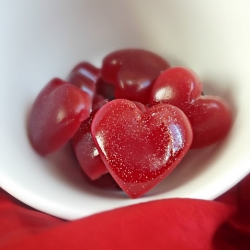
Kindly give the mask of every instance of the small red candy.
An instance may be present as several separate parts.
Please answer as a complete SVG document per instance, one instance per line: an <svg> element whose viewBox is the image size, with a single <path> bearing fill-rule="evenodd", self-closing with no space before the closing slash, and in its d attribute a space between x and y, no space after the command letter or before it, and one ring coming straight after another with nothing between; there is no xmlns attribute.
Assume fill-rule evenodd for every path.
<svg viewBox="0 0 250 250"><path fill-rule="evenodd" d="M90 131L91 131L91 126L94 114L92 114L87 120L82 123L79 129L73 138L73 147L78 161L81 167L88 177L92 180L99 178L102 175L108 172L106 167L103 162L95 145Z"/></svg>
<svg viewBox="0 0 250 250"><path fill-rule="evenodd" d="M97 110L108 102L107 100L100 96L95 96L93 103L93 111L90 116L87 120L83 121L79 129L72 139L74 151L80 165L82 169L88 177L92 180L94 180L100 177L104 174L108 173L108 171L102 160L96 147L93 140L91 133L91 126L93 118Z"/></svg>
<svg viewBox="0 0 250 250"><path fill-rule="evenodd" d="M140 102L144 104L148 104L150 92L153 84L156 79L162 71L170 67L169 63L165 60L159 56L151 52L145 50L137 49L126 49L122 50L119 50L109 54L103 59L102 70L102 78L107 82L114 85L115 89L115 98L122 98Z"/></svg>
<svg viewBox="0 0 250 250"><path fill-rule="evenodd" d="M231 110L226 102L222 98L214 96L200 96L196 100L186 107L184 111L190 121L192 127L193 133L193 140L191 148L198 148L207 146L215 143L223 139L228 133L232 125L232 117Z"/></svg>
<svg viewBox="0 0 250 250"><path fill-rule="evenodd" d="M232 118L231 111L227 103L219 97L203 96L202 91L202 85L200 80L196 74L192 70L181 67L174 67L163 72L156 81L151 92L150 103L152 105L160 103L165 103L174 105L182 110L186 114L190 121L193 131L193 140L191 148L198 148L207 146L215 143L221 140L225 137L232 125Z"/></svg>
<svg viewBox="0 0 250 250"><path fill-rule="evenodd" d="M101 74L101 73L100 69L97 68L93 65L87 62L82 62L78 64L72 69L71 73L79 73L86 78L94 82L97 82Z"/></svg>
<svg viewBox="0 0 250 250"><path fill-rule="evenodd" d="M160 74L155 83L152 89L150 99L150 104L153 105L159 103L165 103L170 104L176 106L180 108L185 108L185 106L193 101L201 95L202 91L202 85L197 75L191 70L187 68L179 67L174 67L169 69L168 69Z"/></svg>
<svg viewBox="0 0 250 250"><path fill-rule="evenodd" d="M96 91L96 84L98 80L100 77L100 69L97 68L91 64L87 62L81 62L73 68L68 77L67 81L72 84L78 87L83 91L90 95L90 97L93 97Z"/></svg>
<svg viewBox="0 0 250 250"><path fill-rule="evenodd" d="M114 92L114 86L111 84L105 81L101 78L97 81L96 86L96 93L103 96L105 98L109 100L111 100L115 99Z"/></svg>
<svg viewBox="0 0 250 250"><path fill-rule="evenodd" d="M54 152L66 144L73 136L79 128L82 121L88 118L91 107L91 100L88 94L82 91L78 88L58 78L54 78L48 83L38 95L32 107L28 120L28 136L33 147L39 154L44 155Z"/></svg>

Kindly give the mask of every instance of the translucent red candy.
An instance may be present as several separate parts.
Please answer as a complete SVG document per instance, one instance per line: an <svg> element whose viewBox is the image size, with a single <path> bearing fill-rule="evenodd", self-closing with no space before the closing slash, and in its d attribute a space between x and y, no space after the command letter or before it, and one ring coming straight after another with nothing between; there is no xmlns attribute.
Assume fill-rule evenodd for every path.
<svg viewBox="0 0 250 250"><path fill-rule="evenodd" d="M91 107L91 100L88 94L82 91L78 88L60 79L56 78L49 82L39 94L36 99L32 107L28 120L28 136L33 147L40 155L46 155L57 150L66 144L73 136L79 128L82 121L86 119L89 115Z"/></svg>
<svg viewBox="0 0 250 250"><path fill-rule="evenodd" d="M100 69L97 68L93 65L87 62L82 62L78 64L72 69L71 73L78 73L80 74L87 79L88 79L94 82L97 82L98 78L99 80L100 74L101 74Z"/></svg>
<svg viewBox="0 0 250 250"><path fill-rule="evenodd" d="M137 49L127 49L123 50L119 50L109 54L103 59L102 70L102 78L107 82L114 85L115 89L115 98L123 98L131 100L140 102L144 104L148 104L151 89L154 82L161 72L161 71L165 70L170 67L169 63L164 59L157 55L151 52L145 50Z"/></svg>
<svg viewBox="0 0 250 250"><path fill-rule="evenodd" d="M188 151L192 141L192 132L190 124L187 118L181 110L173 106L165 104L156 105L143 112L131 101L123 99L116 99L103 106L96 114L93 119L91 129L94 140L100 154L108 170L120 187L132 198L136 198L144 194L151 189L167 176L177 165Z"/></svg>
<svg viewBox="0 0 250 250"><path fill-rule="evenodd" d="M196 74L190 69L179 67L174 67L163 72L157 79L153 87L150 98L150 104L152 105L160 103L165 103L173 105L180 108L186 114L190 121L193 131L193 140L191 148L199 148L213 144L221 140L226 136L230 129L232 124L232 118L231 111L227 103L219 97L206 96L202 96L202 85L200 80Z"/></svg>
<svg viewBox="0 0 250 250"><path fill-rule="evenodd" d="M92 180L94 180L100 177L104 174L108 173L108 171L102 160L96 147L94 143L93 138L91 134L91 127L93 118L98 109L100 108L108 102L107 100L100 96L96 96L94 100L93 105L93 111L90 116L87 120L83 121L79 129L72 139L74 151L80 165L83 170L88 177Z"/></svg>
<svg viewBox="0 0 250 250"><path fill-rule="evenodd" d="M115 99L114 92L114 86L111 84L106 82L101 78L97 81L96 88L96 93L103 96L105 98L109 100L111 100Z"/></svg>
<svg viewBox="0 0 250 250"><path fill-rule="evenodd" d="M221 98L214 96L201 96L193 102L185 107L184 111L188 118L191 124L193 132L193 140L191 148L199 148L211 145L222 140L228 133L232 125L232 116L230 108L228 104Z"/></svg>
<svg viewBox="0 0 250 250"><path fill-rule="evenodd" d="M186 68L180 67L173 67L165 71L160 74L155 83L151 92L150 100L150 104L153 105L159 103L166 103L182 108L186 106L186 104L190 103L200 96L202 92L202 85L197 75L191 70Z"/></svg>
<svg viewBox="0 0 250 250"><path fill-rule="evenodd" d="M81 62L73 68L68 77L67 81L73 85L77 86L78 87L91 96L92 98L95 94L96 90L96 84L100 77L100 69L97 68L91 64L87 62Z"/></svg>
<svg viewBox="0 0 250 250"><path fill-rule="evenodd" d="M101 70L87 62L81 62L74 67L67 78L67 82L57 78L52 79L42 90L37 97L32 107L28 120L28 136L33 147L39 154L44 155L55 152L72 139L75 155L83 171L94 185L104 188L113 188L118 186L133 199L139 197L150 190L170 174L182 159L190 148L199 148L213 144L223 139L229 131L232 125L232 116L230 108L224 100L215 96L204 96L202 92L202 84L199 78L192 70L182 67L170 67L169 63L161 57L151 52L140 49L126 49L113 52L104 57Z"/></svg>

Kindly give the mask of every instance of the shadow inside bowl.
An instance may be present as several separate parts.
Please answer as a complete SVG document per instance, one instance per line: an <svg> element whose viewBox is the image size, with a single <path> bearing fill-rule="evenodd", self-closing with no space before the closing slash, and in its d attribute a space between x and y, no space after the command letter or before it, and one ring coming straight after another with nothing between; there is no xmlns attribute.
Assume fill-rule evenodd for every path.
<svg viewBox="0 0 250 250"><path fill-rule="evenodd" d="M73 148L69 142L67 145L57 152L46 157L46 160L50 163L48 168L49 174L54 176L66 185L67 185L79 192L95 196L110 199L108 198L117 199L128 199L128 196L121 190L117 186L110 176L103 176L100 180L92 182L83 172L74 155ZM220 153L221 144L217 144L206 148L190 150L180 163L170 175L149 192L142 197L151 197L177 189L196 178L203 172L207 170L211 165L211 161L219 155Z"/></svg>
<svg viewBox="0 0 250 250"><path fill-rule="evenodd" d="M128 197L121 191L113 180L108 176L103 176L100 180L92 182L88 178L84 173L81 168L74 154L73 148L70 142L61 149L54 153L45 157L48 162L47 172L49 170L49 174L55 176L55 179L58 179L66 185L70 186L70 188L76 191L84 193L88 193L89 195L100 196L108 198L112 198L121 199Z"/></svg>

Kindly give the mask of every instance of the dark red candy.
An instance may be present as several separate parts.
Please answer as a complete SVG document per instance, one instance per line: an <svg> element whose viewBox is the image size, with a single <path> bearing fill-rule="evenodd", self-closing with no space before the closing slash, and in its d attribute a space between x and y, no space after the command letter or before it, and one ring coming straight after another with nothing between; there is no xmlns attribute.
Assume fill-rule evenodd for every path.
<svg viewBox="0 0 250 250"><path fill-rule="evenodd" d="M107 82L115 86L115 98L125 98L134 101L143 102L141 103L148 104L149 102L149 97L152 86L155 80L163 70L165 70L170 67L169 63L165 60L159 56L151 52L145 50L137 49L126 49L122 50L119 50L109 54L103 59L102 70L102 78Z"/></svg>
<svg viewBox="0 0 250 250"><path fill-rule="evenodd" d="M97 94L93 97L92 106L92 112L96 112L98 110L108 102L109 101L102 96L102 95Z"/></svg>
<svg viewBox="0 0 250 250"><path fill-rule="evenodd" d="M91 115L89 119L81 124L80 128L79 129L73 138L73 145L76 156L81 167L88 177L92 180L99 178L102 175L108 172L107 169L104 164L94 143L93 140L92 136L90 132L91 124L93 119L93 115Z"/></svg>
<svg viewBox="0 0 250 250"><path fill-rule="evenodd" d="M191 70L187 68L179 67L174 67L162 72L155 82L154 86L153 86L150 98L150 104L153 105L159 103L165 103L170 104L176 106L180 108L185 108L185 106L193 101L201 95L202 91L202 85L197 75Z"/></svg>
<svg viewBox="0 0 250 250"><path fill-rule="evenodd" d="M72 140L75 154L82 169L88 177L92 180L98 179L99 177L108 172L106 167L103 162L95 145L91 133L91 127L92 121L96 111L102 106L106 104L107 100L100 96L95 96L93 103L93 111L88 119L83 122L77 132L74 136Z"/></svg>
<svg viewBox="0 0 250 250"><path fill-rule="evenodd" d="M94 82L97 82L101 74L101 72L99 68L97 68L93 65L87 62L82 62L78 64L72 69L71 73L79 73L83 76Z"/></svg>
<svg viewBox="0 0 250 250"><path fill-rule="evenodd" d="M67 81L83 90L83 91L87 93L92 97L93 97L96 91L96 84L98 80L100 77L100 69L97 68L91 64L87 62L82 62L75 66L69 75Z"/></svg>
<svg viewBox="0 0 250 250"><path fill-rule="evenodd" d="M28 136L33 147L40 155L46 155L57 150L66 144L73 136L79 128L82 121L88 118L91 107L91 100L88 94L82 91L78 88L58 78L55 78L48 83L38 95L32 107L28 120Z"/></svg>
<svg viewBox="0 0 250 250"><path fill-rule="evenodd" d="M131 101L123 99L116 99L108 103L101 108L94 117L91 129L94 141L103 160L108 170L120 187L132 198L136 198L144 194L160 182L174 169L184 156L190 147L192 140L192 130L188 119L181 110L173 106L165 104L156 105L143 112Z"/></svg>
<svg viewBox="0 0 250 250"><path fill-rule="evenodd" d="M111 84L105 81L101 78L97 81L96 88L96 93L101 95L105 98L109 100L111 100L115 99L114 92L114 86Z"/></svg>
<svg viewBox="0 0 250 250"><path fill-rule="evenodd" d="M147 65L150 63L146 62L131 61L131 62L124 64L121 68L117 76L118 80L115 91L115 98L123 98L147 104L149 103L149 98L152 87L155 80L160 74L161 70L156 67L152 67L152 65Z"/></svg>
<svg viewBox="0 0 250 250"><path fill-rule="evenodd" d="M186 114L190 121L193 131L193 140L191 148L199 148L213 144L223 139L228 132L232 124L231 112L227 103L219 97L204 96L202 92L202 84L198 77L192 70L181 67L174 67L163 72L156 81L151 92L150 103L152 105L159 103L165 103L174 105L180 108Z"/></svg>
<svg viewBox="0 0 250 250"><path fill-rule="evenodd" d="M193 140L191 148L198 148L210 145L215 143L223 139L228 133L232 125L232 116L231 111L228 104L222 99L218 97L214 96L202 96L197 99L190 105L186 107L184 111L190 121L193 131Z"/></svg>
<svg viewBox="0 0 250 250"><path fill-rule="evenodd" d="M79 73L77 72L75 73L71 73L68 78L68 82L75 86L76 86L82 90L83 91L90 95L91 99L93 97L96 91L96 83L91 80L90 79L83 76Z"/></svg>

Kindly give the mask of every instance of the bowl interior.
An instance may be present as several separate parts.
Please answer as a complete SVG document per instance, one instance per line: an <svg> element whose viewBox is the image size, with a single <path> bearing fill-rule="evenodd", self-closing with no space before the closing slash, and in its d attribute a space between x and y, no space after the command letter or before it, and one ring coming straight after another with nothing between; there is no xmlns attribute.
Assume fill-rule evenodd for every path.
<svg viewBox="0 0 250 250"><path fill-rule="evenodd" d="M250 119L248 110L249 98L250 32L250 2L246 1L223 0L219 1L176 0L170 1L104 1L78 0L74 1L46 0L31 1L21 0L14 4L9 1L4 1L0 10L0 29L2 36L0 43L0 69L1 85L0 100L1 104L0 139L1 162L0 169L0 186L19 199L31 206L53 215L67 219L74 219L109 209L151 200L173 197L183 197L213 199L235 184L249 172L250 160L248 149ZM68 145L57 153L44 158L38 156L31 148L26 135L26 119L31 105L41 88L53 77L65 78L73 66L80 61L89 61L100 67L102 57L113 50L130 47L144 48L155 52L166 58L174 66L178 65L190 67L199 75L204 84L204 93L218 95L226 99L232 107L234 116L234 125L228 137L218 145L203 149L190 151L173 173L144 197L131 201L122 192L113 190L105 191L92 186L86 181L74 159L64 152L72 151Z"/></svg>

